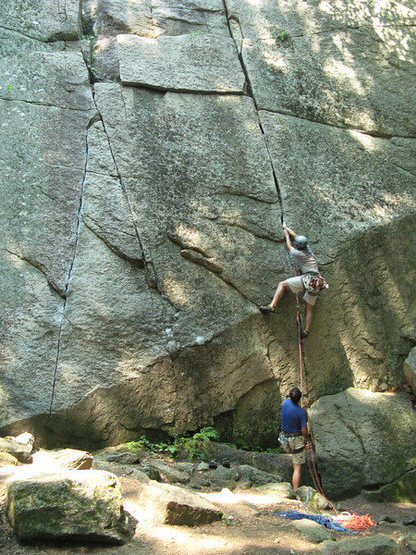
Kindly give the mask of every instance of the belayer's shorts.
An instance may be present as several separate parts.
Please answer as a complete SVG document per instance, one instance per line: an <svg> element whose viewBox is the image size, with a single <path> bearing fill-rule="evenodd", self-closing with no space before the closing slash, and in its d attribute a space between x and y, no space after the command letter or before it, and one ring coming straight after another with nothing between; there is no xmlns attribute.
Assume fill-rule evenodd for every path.
<svg viewBox="0 0 416 555"><path fill-rule="evenodd" d="M304 464L306 459L305 454L305 449L297 453L293 453L293 451L299 449L304 448L304 436L296 436L294 437L288 437L286 442L282 444L282 447L285 452L292 455L292 464Z"/></svg>
<svg viewBox="0 0 416 555"><path fill-rule="evenodd" d="M293 293L298 293L305 290L304 288L303 281L301 276L295 276L284 281L288 284L290 288ZM309 291L306 290L303 298L305 301L313 306L316 303L317 295L311 295Z"/></svg>

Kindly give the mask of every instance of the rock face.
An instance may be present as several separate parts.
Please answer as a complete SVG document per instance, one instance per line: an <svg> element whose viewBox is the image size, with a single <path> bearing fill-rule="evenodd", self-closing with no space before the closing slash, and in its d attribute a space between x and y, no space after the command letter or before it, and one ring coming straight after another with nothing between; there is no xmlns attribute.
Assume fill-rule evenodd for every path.
<svg viewBox="0 0 416 555"><path fill-rule="evenodd" d="M345 392L336 395L322 397L313 405L309 412L317 460L324 492L331 498L335 498L357 493L365 486L373 488L394 482L415 466L416 458L416 438L414 431L416 424L416 414L410 402L402 395L387 393L378 393L350 388ZM414 495L413 482L409 480L409 496Z"/></svg>
<svg viewBox="0 0 416 555"><path fill-rule="evenodd" d="M406 379L408 383L411 387L414 394L416 394L416 347L410 353L404 363L404 374Z"/></svg>
<svg viewBox="0 0 416 555"><path fill-rule="evenodd" d="M329 2L221 0L79 0L26 2L24 11L19 0L4 0L0 16L0 123L2 131L0 181L0 369L0 432L14 434L27 429L33 431L42 446L72 444L89 449L138 438L147 428L178 435L215 422L225 438L252 446L276 445L282 399L299 380L294 302L287 294L276 315L266 319L256 308L270 299L279 280L292 273L285 258L280 222L282 214L290 227L308 236L331 288L317 302L311 335L304 347L306 374L304 384L306 402L353 387L384 391L403 383L403 362L416 342L416 307L413 293L415 242L408 240L415 228L415 106L413 99L416 12L410 5L357 0ZM25 391L30 373L31 396Z"/></svg>
<svg viewBox="0 0 416 555"><path fill-rule="evenodd" d="M22 540L57 539L74 539L93 542L124 543L127 539L127 526L121 502L121 495L119 482L115 476L107 472L96 470L75 470L56 474L39 474L30 478L26 477L9 480L6 487L7 495L6 509L8 517L18 538Z"/></svg>

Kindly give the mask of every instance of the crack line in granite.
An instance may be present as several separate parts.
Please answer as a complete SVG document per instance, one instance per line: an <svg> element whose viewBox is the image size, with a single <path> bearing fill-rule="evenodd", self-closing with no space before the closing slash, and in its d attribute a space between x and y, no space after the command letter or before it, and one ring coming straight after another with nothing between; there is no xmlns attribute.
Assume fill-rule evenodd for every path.
<svg viewBox="0 0 416 555"><path fill-rule="evenodd" d="M60 361L60 357L61 343L65 313L67 306L67 297L69 285L72 275L78 248L80 235L82 211L83 209L85 185L87 175L88 155L88 131L86 131L85 142L85 158L84 173L81 185L78 210L76 219L75 242L73 252L72 260L69 267L66 280L65 298L63 306L59 328L57 346L57 350L55 366L53 380L51 397L49 411L49 417L51 417L53 409L53 405L55 397L58 369Z"/></svg>

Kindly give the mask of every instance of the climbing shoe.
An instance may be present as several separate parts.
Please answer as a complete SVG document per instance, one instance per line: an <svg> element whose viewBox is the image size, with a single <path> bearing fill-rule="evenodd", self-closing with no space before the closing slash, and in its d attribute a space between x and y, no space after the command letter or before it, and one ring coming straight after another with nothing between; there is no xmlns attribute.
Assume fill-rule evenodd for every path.
<svg viewBox="0 0 416 555"><path fill-rule="evenodd" d="M301 339L306 339L308 337L309 333L309 331L301 331Z"/></svg>
<svg viewBox="0 0 416 555"><path fill-rule="evenodd" d="M262 313L275 313L275 308L270 306L271 305L266 305L264 306L260 306L259 309Z"/></svg>

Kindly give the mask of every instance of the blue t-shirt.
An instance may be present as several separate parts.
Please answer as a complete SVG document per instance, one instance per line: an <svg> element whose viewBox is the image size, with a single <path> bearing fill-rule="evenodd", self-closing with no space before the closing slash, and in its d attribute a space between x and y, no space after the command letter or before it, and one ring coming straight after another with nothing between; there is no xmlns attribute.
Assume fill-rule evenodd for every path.
<svg viewBox="0 0 416 555"><path fill-rule="evenodd" d="M282 430L286 432L291 433L301 432L301 427L307 427L307 415L306 410L302 408L296 404L290 399L285 399L282 405Z"/></svg>

